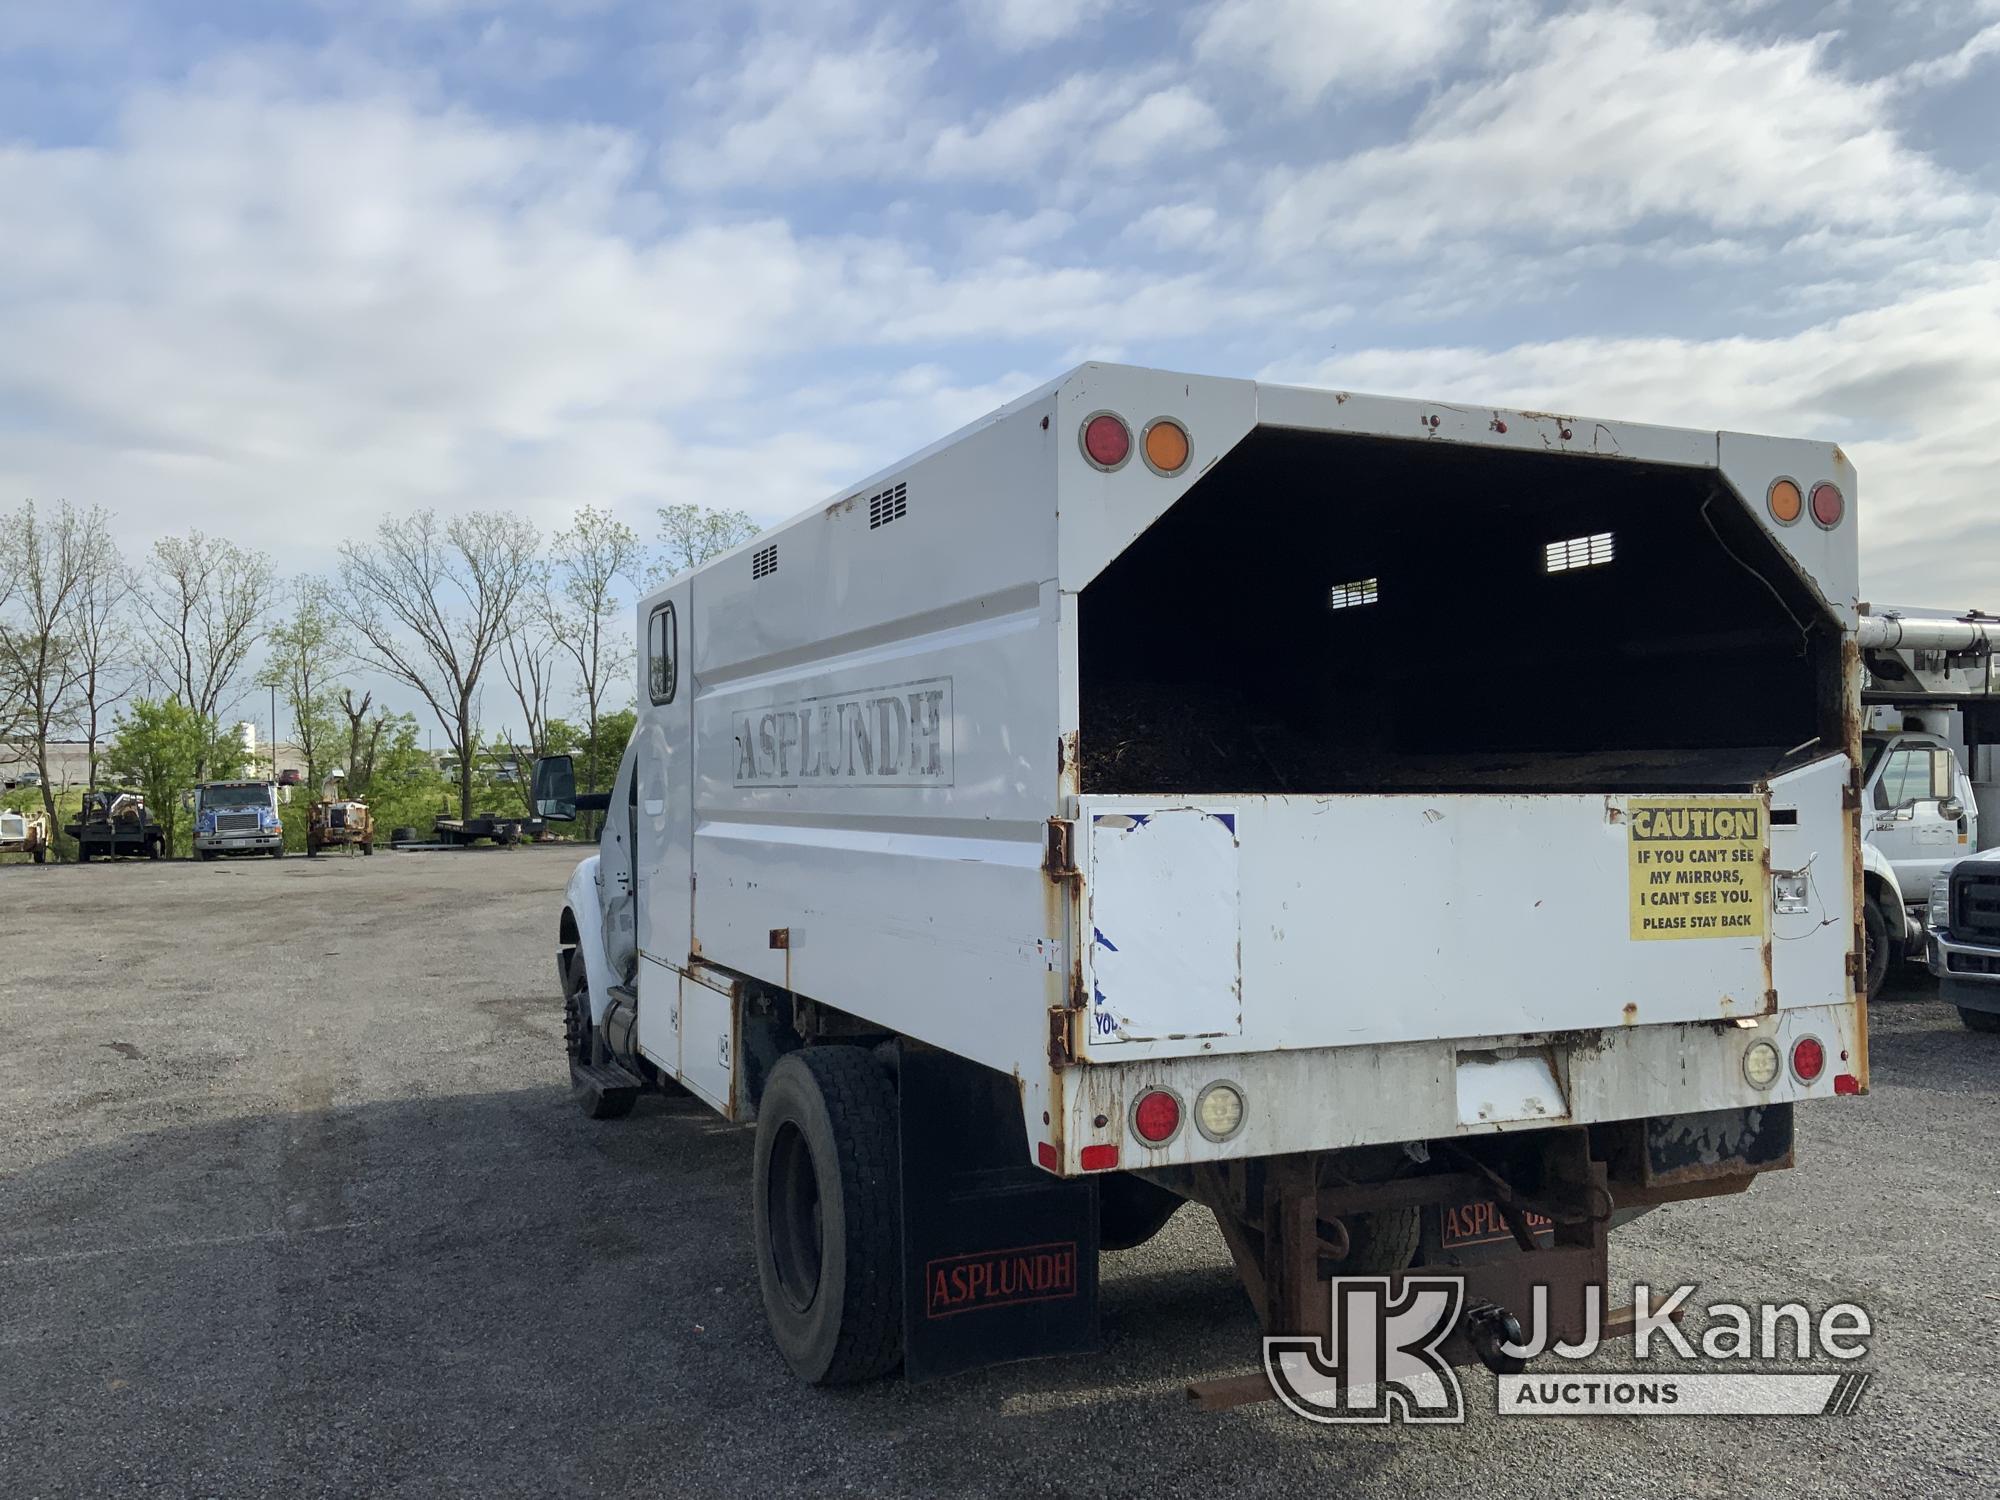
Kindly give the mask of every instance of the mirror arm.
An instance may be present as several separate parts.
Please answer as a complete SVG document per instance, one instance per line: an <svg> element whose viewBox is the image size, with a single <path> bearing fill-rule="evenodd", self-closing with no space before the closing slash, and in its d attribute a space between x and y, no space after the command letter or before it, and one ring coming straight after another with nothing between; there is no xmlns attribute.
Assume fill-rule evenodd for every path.
<svg viewBox="0 0 2000 1500"><path fill-rule="evenodd" d="M611 799L610 792L579 794L574 798L573 805L576 811L608 811Z"/></svg>

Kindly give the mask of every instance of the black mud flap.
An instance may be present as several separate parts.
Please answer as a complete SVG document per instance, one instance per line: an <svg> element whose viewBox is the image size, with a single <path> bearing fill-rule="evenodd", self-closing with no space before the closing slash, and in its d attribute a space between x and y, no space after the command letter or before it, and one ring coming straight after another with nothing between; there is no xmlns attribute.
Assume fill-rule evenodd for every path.
<svg viewBox="0 0 2000 1500"><path fill-rule="evenodd" d="M1646 1120L1643 1182L1648 1186L1677 1185L1792 1166L1794 1145L1793 1108L1789 1102L1764 1106L1652 1117Z"/></svg>
<svg viewBox="0 0 2000 1500"><path fill-rule="evenodd" d="M1098 1346L1098 1248L1094 1181L1060 1180L1030 1164L1015 1083L1001 1074L932 1049L905 1043L900 1060L904 1297L904 1371L910 1381L919 1382L1010 1361L1092 1351Z"/></svg>

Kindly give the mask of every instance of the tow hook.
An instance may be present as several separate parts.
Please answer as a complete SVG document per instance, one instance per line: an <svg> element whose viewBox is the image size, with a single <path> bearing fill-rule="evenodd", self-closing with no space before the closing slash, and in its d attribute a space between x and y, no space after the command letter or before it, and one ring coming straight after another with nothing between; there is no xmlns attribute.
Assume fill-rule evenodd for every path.
<svg viewBox="0 0 2000 1500"><path fill-rule="evenodd" d="M1523 1329L1517 1317L1496 1303L1482 1302L1469 1307L1463 1317L1464 1329L1468 1340L1481 1362L1494 1374L1518 1374L1526 1369L1526 1358L1505 1352L1508 1346L1519 1348L1525 1345Z"/></svg>

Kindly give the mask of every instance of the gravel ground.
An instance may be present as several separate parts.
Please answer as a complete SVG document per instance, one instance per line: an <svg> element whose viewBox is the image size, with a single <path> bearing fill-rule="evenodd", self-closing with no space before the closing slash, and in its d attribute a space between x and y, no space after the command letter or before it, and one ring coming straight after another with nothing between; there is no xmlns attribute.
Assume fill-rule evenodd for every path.
<svg viewBox="0 0 2000 1500"><path fill-rule="evenodd" d="M1991 1495L2000 1460L1996 1399L2000 1213L2000 1038L1971 1035L1911 977L1874 1019L1875 1094L1803 1113L1799 1165L1738 1198L1657 1211L1613 1240L1620 1277L1703 1283L1703 1302L1729 1295L1861 1301L1875 1313L1874 1383L1854 1418L1784 1420L1496 1419L1486 1375L1468 1374L1471 1422L1458 1429L1319 1429L1270 1406L1204 1416L1181 1405L1184 1382L1252 1368L1256 1333L1210 1221L1191 1209L1142 1250L1105 1258L1104 1354L993 1371L930 1387L819 1393L791 1385L766 1340L747 1246L749 1135L684 1102L645 1101L627 1122L588 1123L566 1098L549 936L570 853L523 849L459 854L0 870L7 959L0 1008L0 1495L435 1495L791 1494L1404 1495L1506 1490L1541 1496L1742 1494Z"/></svg>

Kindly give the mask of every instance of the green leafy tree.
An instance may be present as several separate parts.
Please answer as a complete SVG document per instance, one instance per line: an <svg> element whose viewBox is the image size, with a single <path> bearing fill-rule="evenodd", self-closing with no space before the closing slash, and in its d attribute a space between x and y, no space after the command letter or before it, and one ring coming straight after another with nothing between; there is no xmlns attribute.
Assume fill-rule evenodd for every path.
<svg viewBox="0 0 2000 1500"><path fill-rule="evenodd" d="M133 700L121 716L105 762L114 782L141 791L172 852L187 853L192 831L181 816L180 795L201 779L229 779L244 774L245 760L242 742L174 698Z"/></svg>
<svg viewBox="0 0 2000 1500"><path fill-rule="evenodd" d="M373 740L370 774L365 797L375 822L378 842L386 843L394 828L410 827L427 837L437 816L454 810L458 788L439 771L436 761L424 745L419 722L411 715L383 716Z"/></svg>
<svg viewBox="0 0 2000 1500"><path fill-rule="evenodd" d="M659 583L706 561L759 534L761 529L743 509L712 509L691 502L658 507L661 553L653 571L654 580Z"/></svg>
<svg viewBox="0 0 2000 1500"><path fill-rule="evenodd" d="M316 798L321 779L339 752L343 725L338 721L333 686L348 662L350 649L338 615L332 608L325 583L308 577L295 584L292 613L268 628L268 660L256 680L259 686L276 689L290 710L296 743L305 760L305 785Z"/></svg>

